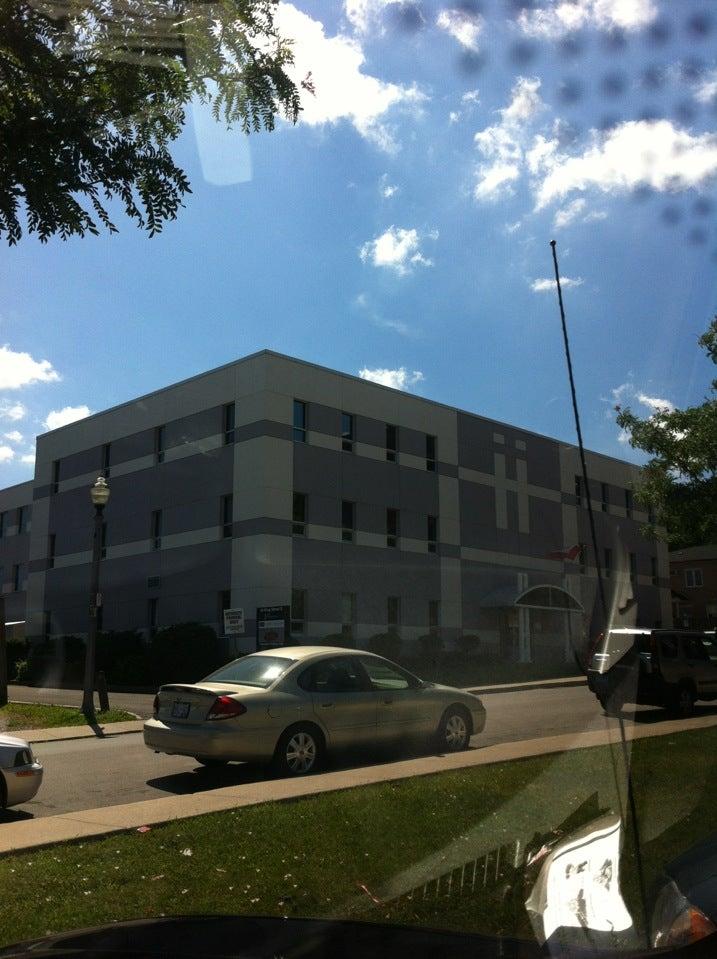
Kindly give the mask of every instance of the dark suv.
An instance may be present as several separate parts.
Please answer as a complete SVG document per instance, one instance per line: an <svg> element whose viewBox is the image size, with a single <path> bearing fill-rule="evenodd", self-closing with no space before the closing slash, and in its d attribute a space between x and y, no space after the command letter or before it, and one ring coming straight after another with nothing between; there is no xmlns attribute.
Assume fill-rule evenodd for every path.
<svg viewBox="0 0 717 959"><path fill-rule="evenodd" d="M587 676L589 687L609 714L619 712L625 703L661 706L680 716L693 715L695 700L717 700L717 642L714 631L706 632L672 629L643 629L620 627L599 636L589 663Z"/></svg>

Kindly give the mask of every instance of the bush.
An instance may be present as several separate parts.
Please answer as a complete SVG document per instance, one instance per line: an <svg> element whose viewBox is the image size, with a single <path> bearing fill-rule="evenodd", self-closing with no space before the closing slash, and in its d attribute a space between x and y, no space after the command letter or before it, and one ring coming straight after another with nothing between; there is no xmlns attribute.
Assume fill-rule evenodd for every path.
<svg viewBox="0 0 717 959"><path fill-rule="evenodd" d="M461 634L456 641L456 645L457 651L466 656L473 657L480 655L481 651L481 641L479 636L475 634Z"/></svg>
<svg viewBox="0 0 717 959"><path fill-rule="evenodd" d="M158 631L152 640L148 653L149 666L147 678L158 685L175 682L196 682L215 670L227 660L215 632L211 627L195 622L177 624Z"/></svg>
<svg viewBox="0 0 717 959"><path fill-rule="evenodd" d="M398 659L401 653L402 643L400 636L397 633L389 632L375 634L368 639L368 648L372 652L392 660Z"/></svg>
<svg viewBox="0 0 717 959"><path fill-rule="evenodd" d="M444 648L443 639L439 632L433 632L428 634L423 635L418 638L418 645L420 654L423 658L436 659L442 652Z"/></svg>
<svg viewBox="0 0 717 959"><path fill-rule="evenodd" d="M14 675L12 678L12 682L23 685L27 684L29 679L29 666L28 662L25 658L24 660L16 660L14 668Z"/></svg>
<svg viewBox="0 0 717 959"><path fill-rule="evenodd" d="M149 678L147 674L147 645L141 633L135 630L102 632L98 636L96 654L96 669L104 671L108 683L118 685L147 685Z"/></svg>
<svg viewBox="0 0 717 959"><path fill-rule="evenodd" d="M7 676L11 679L16 675L18 662L26 660L28 647L26 641L7 639L6 645Z"/></svg>
<svg viewBox="0 0 717 959"><path fill-rule="evenodd" d="M347 648L355 648L355 643L352 637L345 635L342 633L334 633L323 637L318 643L319 645L332 646Z"/></svg>

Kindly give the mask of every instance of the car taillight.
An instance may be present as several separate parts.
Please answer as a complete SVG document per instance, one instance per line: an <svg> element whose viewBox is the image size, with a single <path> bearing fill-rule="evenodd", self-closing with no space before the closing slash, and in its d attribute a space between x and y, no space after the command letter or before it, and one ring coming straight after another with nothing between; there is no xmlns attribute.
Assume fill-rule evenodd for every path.
<svg viewBox="0 0 717 959"><path fill-rule="evenodd" d="M207 715L207 720L216 720L232 718L244 714L247 710L245 706L228 696L218 696L214 702Z"/></svg>
<svg viewBox="0 0 717 959"><path fill-rule="evenodd" d="M159 698L159 694L156 694L153 701L153 717L156 719L158 716L160 704Z"/></svg>

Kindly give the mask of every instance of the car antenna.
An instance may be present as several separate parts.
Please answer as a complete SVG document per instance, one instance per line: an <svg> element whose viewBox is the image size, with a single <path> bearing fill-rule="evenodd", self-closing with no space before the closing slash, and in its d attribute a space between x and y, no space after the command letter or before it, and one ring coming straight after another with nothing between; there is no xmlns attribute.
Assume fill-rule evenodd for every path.
<svg viewBox="0 0 717 959"><path fill-rule="evenodd" d="M565 354L583 479L586 495L591 537L597 575L598 591L605 630L609 628L609 617L595 527L580 420L565 312L563 299L555 240L550 240L554 268ZM635 855L645 931L649 946L649 926L641 844L630 762L628 754L626 735L623 716L618 714L622 754L626 777L627 793L635 847Z"/></svg>

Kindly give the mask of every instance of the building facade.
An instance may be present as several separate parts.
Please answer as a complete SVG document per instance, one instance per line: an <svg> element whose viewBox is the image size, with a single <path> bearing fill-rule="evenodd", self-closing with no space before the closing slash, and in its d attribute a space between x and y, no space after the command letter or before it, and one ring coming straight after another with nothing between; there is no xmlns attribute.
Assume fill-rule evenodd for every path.
<svg viewBox="0 0 717 959"><path fill-rule="evenodd" d="M669 552L670 579L672 594L674 624L690 628L714 629L717 624L717 544L686 548Z"/></svg>
<svg viewBox="0 0 717 959"><path fill-rule="evenodd" d="M266 350L38 437L35 480L0 493L6 531L0 541L6 609L25 622L29 639L87 633L92 521L89 487L103 473L111 489L103 538L102 629L152 631L177 622L200 621L223 633L223 609L244 609L246 633L226 643L231 653L255 648L257 608L290 605L292 639L302 641L340 634L360 645L376 632L397 631L406 644L438 629L448 646L469 634L489 654L521 661L565 655L593 629L597 614L597 578L586 505L590 495L612 621L648 625L672 622L666 547L640 533L646 518L631 502L636 468L614 458L588 453L589 491L581 479L578 451L571 445ZM21 531L19 510L29 506Z"/></svg>

